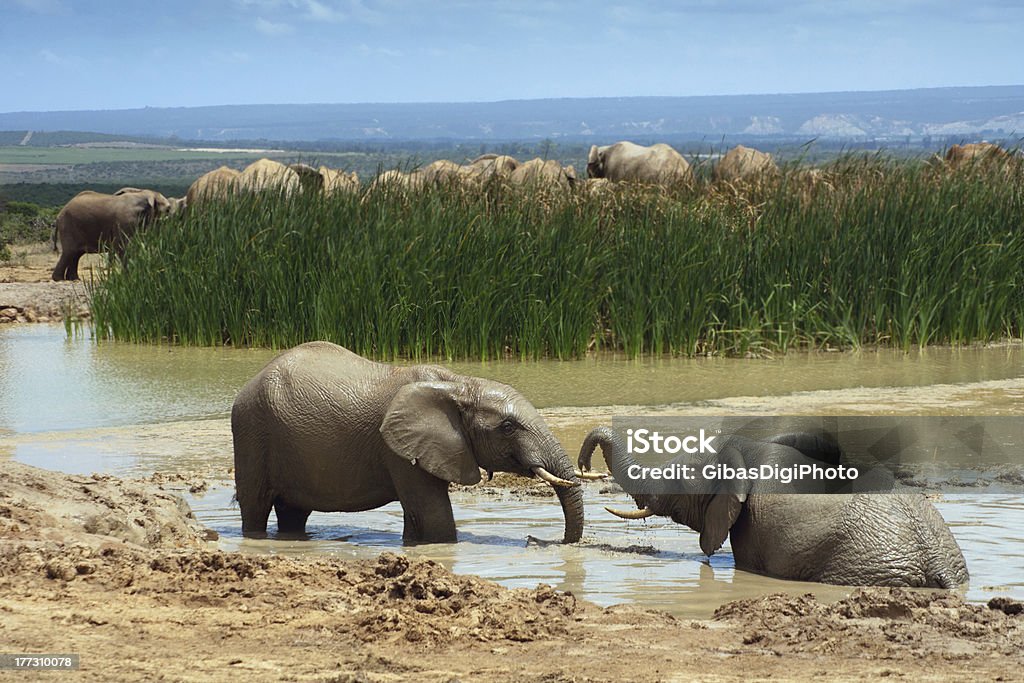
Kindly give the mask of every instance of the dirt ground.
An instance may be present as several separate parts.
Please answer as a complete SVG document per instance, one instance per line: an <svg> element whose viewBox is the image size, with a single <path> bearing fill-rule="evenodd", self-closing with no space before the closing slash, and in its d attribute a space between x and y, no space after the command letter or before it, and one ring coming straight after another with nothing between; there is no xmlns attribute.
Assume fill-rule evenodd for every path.
<svg viewBox="0 0 1024 683"><path fill-rule="evenodd" d="M172 488L193 485L185 478L122 480L104 475L70 476L2 460L0 467L0 638L4 653L78 653L82 664L74 680L277 681L453 681L794 680L849 680L884 677L918 681L1019 680L1024 662L1024 616L1021 603L1006 600L991 607L968 604L953 593L864 588L834 605L803 597L768 596L726 604L708 621L679 620L665 613L622 606L604 609L543 585L531 590L505 588L479 578L454 574L434 562L385 553L373 561L315 560L221 552ZM25 679L24 673L0 672L0 678Z"/></svg>
<svg viewBox="0 0 1024 683"><path fill-rule="evenodd" d="M89 317L89 297L85 283L89 281L91 269L97 272L104 258L100 255L88 254L81 259L79 270L82 280L77 282L51 282L51 274L59 256L48 242L28 245L11 245L12 259L0 262L0 324L31 322L47 322L60 320L68 314L82 319Z"/></svg>

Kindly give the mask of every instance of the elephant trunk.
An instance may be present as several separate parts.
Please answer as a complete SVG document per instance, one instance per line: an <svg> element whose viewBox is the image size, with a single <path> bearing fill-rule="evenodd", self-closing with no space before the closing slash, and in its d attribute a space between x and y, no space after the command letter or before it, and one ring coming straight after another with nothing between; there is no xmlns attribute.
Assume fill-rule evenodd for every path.
<svg viewBox="0 0 1024 683"><path fill-rule="evenodd" d="M624 488L640 504L638 494L644 493L638 489L638 482L634 481L629 476L629 468L637 463L630 453L622 436L610 427L596 427L589 433L582 444L578 460L578 467L585 472L591 469L591 461L594 450L599 446L610 471L618 484Z"/></svg>
<svg viewBox="0 0 1024 683"><path fill-rule="evenodd" d="M624 438L610 427L597 427L592 430L585 439L581 448L578 460L578 466L583 472L591 470L591 461L593 453L599 445L605 460L616 481L621 485L628 477L628 468L636 463L629 453Z"/></svg>
<svg viewBox="0 0 1024 683"><path fill-rule="evenodd" d="M573 483L569 486L552 483L552 487L557 495L562 508L565 520L564 543L576 543L581 539L584 525L584 509L583 488L579 479L575 474L572 464L564 450L552 434L550 438L551 443L546 445L543 451L551 455L544 458L541 466L555 477Z"/></svg>

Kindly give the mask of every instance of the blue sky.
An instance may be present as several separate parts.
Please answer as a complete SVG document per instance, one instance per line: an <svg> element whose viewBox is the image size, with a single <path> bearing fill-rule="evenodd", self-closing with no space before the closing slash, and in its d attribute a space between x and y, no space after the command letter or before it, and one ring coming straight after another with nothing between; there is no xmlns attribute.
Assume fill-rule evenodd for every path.
<svg viewBox="0 0 1024 683"><path fill-rule="evenodd" d="M886 89L960 85L1020 84L1024 79L1024 0L688 0L643 2L467 0L196 0L137 2L126 0L0 0L0 111L100 109L258 103L480 101L555 97L732 94Z"/></svg>

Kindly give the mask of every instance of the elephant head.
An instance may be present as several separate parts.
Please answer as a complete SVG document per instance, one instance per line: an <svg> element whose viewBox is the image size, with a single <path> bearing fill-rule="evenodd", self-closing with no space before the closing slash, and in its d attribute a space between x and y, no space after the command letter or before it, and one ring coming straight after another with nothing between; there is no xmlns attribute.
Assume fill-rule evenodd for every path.
<svg viewBox="0 0 1024 683"><path fill-rule="evenodd" d="M717 489L709 489L705 486L696 486L684 481L669 488L662 482L638 479L634 467L638 465L629 452L625 441L619 433L609 427L599 427L592 430L585 439L579 454L578 465L583 472L590 471L592 453L599 446L611 472L617 481L632 496L638 507L636 511L624 511L606 508L610 513L626 519L640 519L655 515L667 516L677 523L685 525L699 532L701 550L709 556L719 549L728 537L730 530L742 511L748 492L743 481L726 481ZM723 462L733 467L743 467L743 458L734 448L724 447L715 457L715 462ZM701 456L687 457L686 462L700 468L709 462L701 462Z"/></svg>
<svg viewBox="0 0 1024 683"><path fill-rule="evenodd" d="M540 477L554 487L564 512L565 522L564 542L573 543L581 538L584 520L582 490L567 454L532 404L511 386L472 377L452 381L431 380L413 382L402 386L391 401L379 430L390 449L419 468L443 480L469 485L480 482L480 468L492 475L497 471Z"/></svg>
<svg viewBox="0 0 1024 683"><path fill-rule="evenodd" d="M603 150L596 145L592 145L589 151L587 166L587 178L604 178L606 173L605 168L605 160Z"/></svg>

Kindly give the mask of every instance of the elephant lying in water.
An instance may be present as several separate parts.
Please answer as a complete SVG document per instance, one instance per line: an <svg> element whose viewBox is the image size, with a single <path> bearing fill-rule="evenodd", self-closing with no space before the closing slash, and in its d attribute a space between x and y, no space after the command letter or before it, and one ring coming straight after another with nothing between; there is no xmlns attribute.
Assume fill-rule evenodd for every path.
<svg viewBox="0 0 1024 683"><path fill-rule="evenodd" d="M583 494L569 458L534 407L512 387L485 379L459 375L439 366L422 365L399 367L369 361L338 345L315 341L288 350L273 360L240 390L232 411L236 491L245 535L265 535L270 508L275 508L280 532L302 533L311 510L355 512L373 509L398 500L404 511L404 540L410 543L455 542L456 530L448 491L449 483L474 484L480 481L480 469L541 477L554 487L565 515L564 543L578 542L583 530Z"/></svg>
<svg viewBox="0 0 1024 683"><path fill-rule="evenodd" d="M729 537L737 568L780 578L836 584L953 588L969 580L966 564L959 547L938 511L921 494L869 493L843 494L781 493L778 481L733 481L731 490L710 491L692 482L684 482L674 493L657 493L650 482L638 482L629 478L630 467L636 465L621 434L607 427L597 427L588 434L581 448L578 463L583 471L589 470L593 452L599 445L614 478L630 492L640 510L633 512L608 511L629 519L661 514L700 533L701 551L711 556ZM813 460L837 465L840 453L812 435L796 434L761 442L734 436L727 437L714 455L685 456L672 462L696 464L698 471L706 464L726 463L737 467L800 464Z"/></svg>

